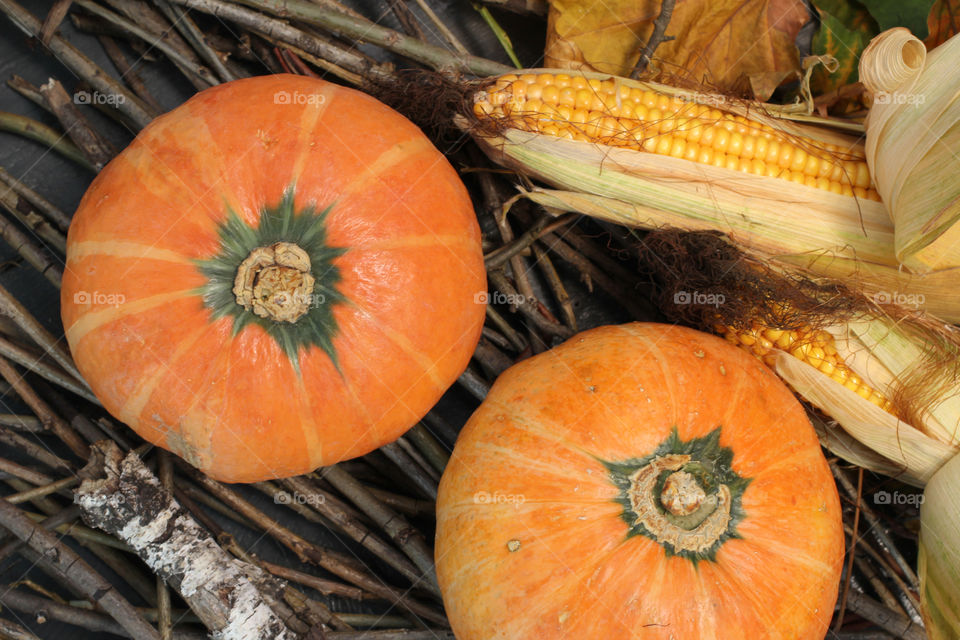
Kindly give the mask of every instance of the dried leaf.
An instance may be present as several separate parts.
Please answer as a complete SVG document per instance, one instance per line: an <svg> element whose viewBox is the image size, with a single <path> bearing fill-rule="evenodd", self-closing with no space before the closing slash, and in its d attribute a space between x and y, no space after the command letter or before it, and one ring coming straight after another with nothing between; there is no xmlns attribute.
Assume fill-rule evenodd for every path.
<svg viewBox="0 0 960 640"><path fill-rule="evenodd" d="M753 86L767 95L755 94L758 99L767 99L772 91L770 79L779 74L787 78L799 72L800 64L795 39L799 30L809 20L809 14L802 0L677 0L666 34L676 39L661 44L655 51L650 70L674 75L695 83L702 83L724 92L749 92ZM551 0L546 55L546 66L585 69L620 75L629 75L652 31L652 23L660 13L660 0Z"/></svg>
<svg viewBox="0 0 960 640"><path fill-rule="evenodd" d="M935 0L927 19L929 34L924 42L929 50L941 44L960 31L960 0Z"/></svg>

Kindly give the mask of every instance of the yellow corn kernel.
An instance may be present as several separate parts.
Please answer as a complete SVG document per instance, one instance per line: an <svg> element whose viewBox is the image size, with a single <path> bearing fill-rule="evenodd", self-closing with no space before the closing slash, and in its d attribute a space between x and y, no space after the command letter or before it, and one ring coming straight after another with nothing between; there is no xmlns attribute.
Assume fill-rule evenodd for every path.
<svg viewBox="0 0 960 640"><path fill-rule="evenodd" d="M769 125L676 97L636 87L617 79L599 80L567 73L525 73L504 75L493 82L492 88L480 93L472 111L481 119L505 118L520 128L541 133L670 155L692 161L795 182L811 187L866 199L879 200L871 184L869 170L861 154L831 144L795 141ZM671 135L668 143L656 138L660 134Z"/></svg>

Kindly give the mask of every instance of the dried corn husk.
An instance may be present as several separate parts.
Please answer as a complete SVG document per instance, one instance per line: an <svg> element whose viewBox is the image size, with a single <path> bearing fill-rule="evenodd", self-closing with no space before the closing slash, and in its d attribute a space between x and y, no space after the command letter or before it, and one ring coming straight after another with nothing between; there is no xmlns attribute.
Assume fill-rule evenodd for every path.
<svg viewBox="0 0 960 640"><path fill-rule="evenodd" d="M785 268L801 268L813 274L856 283L868 293L892 299L907 294L921 301L924 309L949 321L960 321L960 299L953 292L960 268L919 275L902 268L893 253L894 229L882 203L836 194L775 178L761 177L675 158L543 135L511 128L489 129L463 119L460 125L472 131L484 150L497 162L552 185L556 190L533 188L526 196L557 211L574 211L628 225L649 228L670 226L687 230L719 230L728 234L733 241ZM848 136L827 129L785 121L762 113L758 106L732 102L721 96L714 96L716 105L796 135L855 149L858 144ZM703 101L709 96L639 81L615 79L623 84ZM605 75L580 72L589 78L610 79Z"/></svg>
<svg viewBox="0 0 960 640"><path fill-rule="evenodd" d="M915 486L924 486L943 465L960 451L960 375L956 368L956 342L949 339L951 329L942 327L942 333L919 330L916 320L907 317L896 323L886 316L871 315L825 328L835 337L837 350L847 365L868 384L899 404L899 418L877 407L801 360L782 352L777 357L775 370L797 393L830 416L848 433L875 454L882 456L882 464L854 450L859 459L851 459L842 451L826 443L835 453L873 470L895 476ZM890 463L898 470L890 473Z"/></svg>
<svg viewBox="0 0 960 640"><path fill-rule="evenodd" d="M954 640L960 637L960 536L960 455L947 462L931 479L925 490L920 512L921 526L918 562L922 607L926 630L930 640Z"/></svg>
<svg viewBox="0 0 960 640"><path fill-rule="evenodd" d="M866 157L877 189L891 215L895 230L895 255L901 263L917 273L960 265L960 161L957 154L960 143L960 82L956 71L960 63L960 37L955 36L928 54L922 42L904 28L894 28L884 32L874 38L860 58L860 78L875 97L867 121Z"/></svg>

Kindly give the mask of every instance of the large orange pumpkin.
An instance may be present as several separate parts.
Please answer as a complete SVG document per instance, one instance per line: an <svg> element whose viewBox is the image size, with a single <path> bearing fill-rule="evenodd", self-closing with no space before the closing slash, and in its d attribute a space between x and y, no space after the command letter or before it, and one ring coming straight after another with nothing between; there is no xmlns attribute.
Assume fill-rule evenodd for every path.
<svg viewBox="0 0 960 640"><path fill-rule="evenodd" d="M801 640L823 639L834 608L843 557L843 531L837 491L811 425L789 390L761 362L718 338L687 329L654 324L634 324L586 331L555 349L518 364L503 373L461 433L441 483L437 508L436 567L447 611L457 640L529 639L626 640Z"/></svg>
<svg viewBox="0 0 960 640"><path fill-rule="evenodd" d="M63 324L77 366L106 408L148 440L173 451L217 479L234 482L290 476L368 452L395 439L422 417L464 369L480 336L485 311L475 295L486 289L479 230L468 194L455 171L415 125L368 95L319 80L280 74L241 80L206 90L151 124L100 173L84 197L70 227L62 299Z"/></svg>

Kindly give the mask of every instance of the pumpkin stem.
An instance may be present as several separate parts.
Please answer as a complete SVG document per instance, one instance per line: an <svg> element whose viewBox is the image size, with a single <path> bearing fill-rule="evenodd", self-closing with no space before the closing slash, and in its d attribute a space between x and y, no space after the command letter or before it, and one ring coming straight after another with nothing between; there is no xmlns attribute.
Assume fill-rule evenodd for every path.
<svg viewBox="0 0 960 640"><path fill-rule="evenodd" d="M270 246L254 248L238 268L233 290L237 303L260 317L293 323L305 314L313 304L315 279L310 272L311 266L309 255L297 244L285 242L278 242Z"/></svg>
<svg viewBox="0 0 960 640"><path fill-rule="evenodd" d="M711 548L728 530L731 520L732 495L729 486L720 483L709 496L697 476L682 469L686 466L699 467L695 462L691 464L691 456L686 454L671 454L656 457L635 472L630 479L631 484L628 494L636 524L641 524L658 542L670 544L674 551L704 552Z"/></svg>

